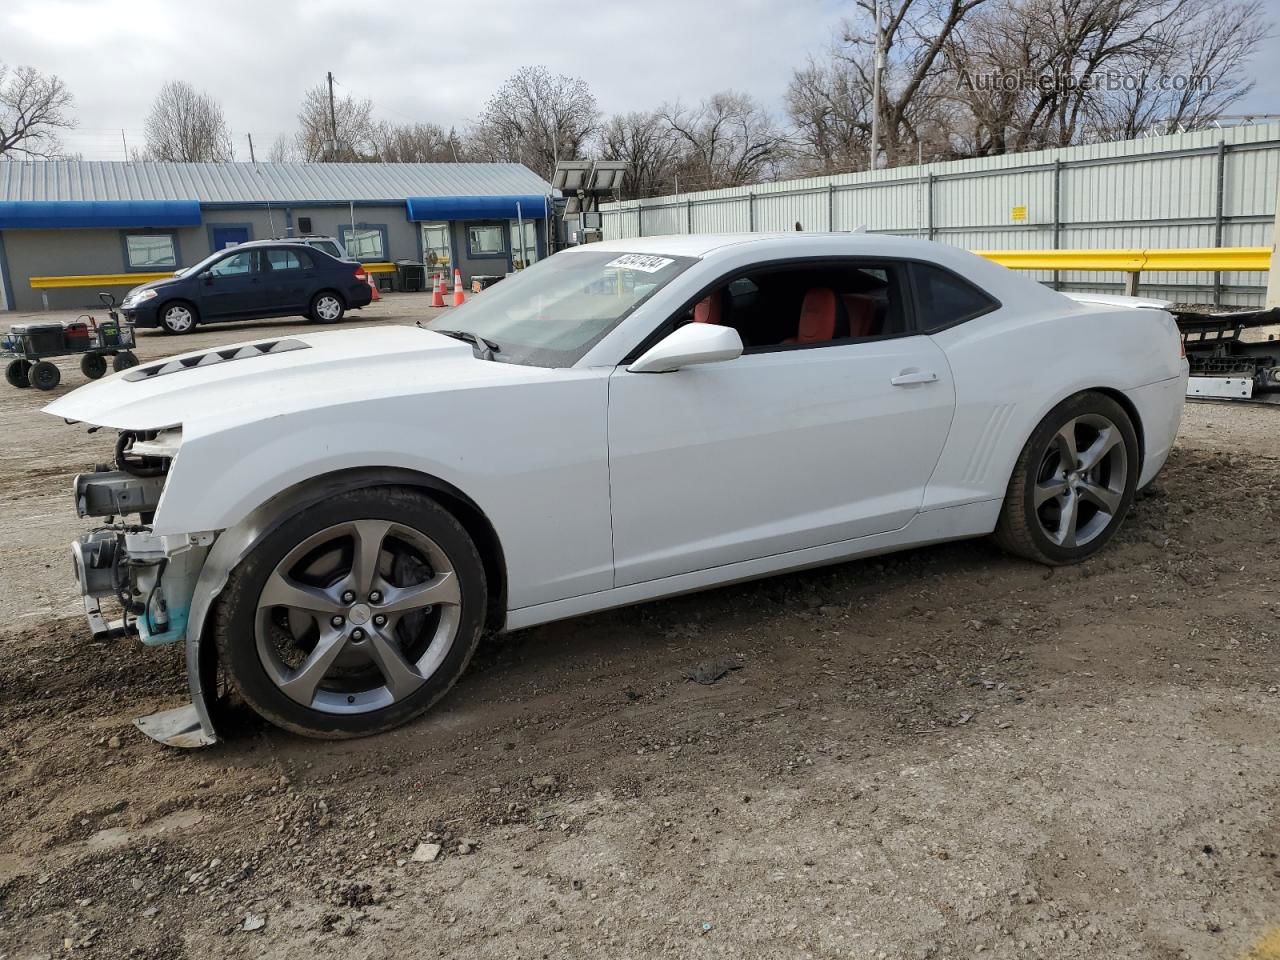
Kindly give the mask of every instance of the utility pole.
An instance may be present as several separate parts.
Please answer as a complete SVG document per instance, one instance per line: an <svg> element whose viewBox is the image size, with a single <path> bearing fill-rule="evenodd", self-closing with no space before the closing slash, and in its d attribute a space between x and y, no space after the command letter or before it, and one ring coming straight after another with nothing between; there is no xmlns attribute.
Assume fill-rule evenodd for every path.
<svg viewBox="0 0 1280 960"><path fill-rule="evenodd" d="M122 139L122 145L124 152L124 158L127 162L129 159L125 130L122 127L121 133Z"/></svg>
<svg viewBox="0 0 1280 960"><path fill-rule="evenodd" d="M252 138L252 133L247 134L248 143L250 154L251 163L256 163Z"/></svg>
<svg viewBox="0 0 1280 960"><path fill-rule="evenodd" d="M334 82L331 70L327 75L331 129L330 150L330 161L336 160L337 152L337 140L336 117L333 86Z"/></svg>
<svg viewBox="0 0 1280 960"><path fill-rule="evenodd" d="M876 0L874 14L875 46L873 68L873 85L870 158L870 169L876 169L879 151L880 104L881 94L881 81L884 58L880 0Z"/></svg>

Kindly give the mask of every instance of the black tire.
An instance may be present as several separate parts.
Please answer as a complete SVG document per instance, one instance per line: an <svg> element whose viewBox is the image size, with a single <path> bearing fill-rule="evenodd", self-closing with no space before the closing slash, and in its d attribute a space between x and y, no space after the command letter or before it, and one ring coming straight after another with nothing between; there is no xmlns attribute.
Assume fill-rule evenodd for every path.
<svg viewBox="0 0 1280 960"><path fill-rule="evenodd" d="M1128 413L1119 403L1102 393L1085 392L1066 399L1046 415L1028 440L1015 464L993 539L1008 552L1051 566L1077 563L1096 553L1113 537L1132 504L1141 467L1141 455L1135 427ZM1116 430L1106 435L1114 441L1097 466L1080 470L1089 451L1106 445L1100 442L1108 424ZM1074 467L1068 468L1063 464L1065 446L1058 435L1068 427L1080 454ZM1061 486L1062 494L1048 495ZM1043 501L1037 506L1038 493Z"/></svg>
<svg viewBox="0 0 1280 960"><path fill-rule="evenodd" d="M45 391L50 391L56 388L60 382L61 375L59 368L49 361L39 361L32 366L29 375L31 384L38 389Z"/></svg>
<svg viewBox="0 0 1280 960"><path fill-rule="evenodd" d="M89 379L94 380L101 378L107 371L107 363L106 359L103 355L94 353L84 354L81 360L80 366L83 374Z"/></svg>
<svg viewBox="0 0 1280 960"><path fill-rule="evenodd" d="M171 335L179 335L193 332L199 321L198 312L193 304L180 300L175 300L164 304L158 312L159 324L164 332Z"/></svg>
<svg viewBox="0 0 1280 960"><path fill-rule="evenodd" d="M137 366L139 361L136 355L129 351L122 351L114 356L112 360L112 368L116 373Z"/></svg>
<svg viewBox="0 0 1280 960"><path fill-rule="evenodd" d="M346 306L343 297L335 291L325 290L316 294L312 299L308 312L308 316L312 322L328 324L340 322L345 314ZM336 305L336 314L333 310Z"/></svg>
<svg viewBox="0 0 1280 960"><path fill-rule="evenodd" d="M214 630L220 658L240 696L262 717L280 727L305 736L327 739L356 738L393 729L424 713L450 689L466 667L476 647L486 619L487 587L482 559L466 531L448 511L416 490L400 487L365 488L340 494L294 514L268 535L233 572L214 607ZM443 550L456 575L460 599L456 628L437 667L412 693L383 707L350 713L316 709L286 695L268 670L258 646L258 601L268 580L298 545L336 525L365 520L391 521L426 536ZM348 625L361 622L354 617L354 607Z"/></svg>
<svg viewBox="0 0 1280 960"><path fill-rule="evenodd" d="M31 362L24 359L18 358L9 362L6 368L6 380L12 386L18 388L29 388L31 384L29 377Z"/></svg>

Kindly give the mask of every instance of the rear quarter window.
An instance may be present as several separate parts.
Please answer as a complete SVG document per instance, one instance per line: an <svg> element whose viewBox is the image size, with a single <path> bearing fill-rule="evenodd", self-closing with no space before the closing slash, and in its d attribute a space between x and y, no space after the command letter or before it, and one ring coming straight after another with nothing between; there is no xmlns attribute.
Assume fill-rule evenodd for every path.
<svg viewBox="0 0 1280 960"><path fill-rule="evenodd" d="M916 304L917 325L922 332L933 332L968 321L997 309L1000 305L998 301L981 289L954 273L931 264L913 263L911 267Z"/></svg>

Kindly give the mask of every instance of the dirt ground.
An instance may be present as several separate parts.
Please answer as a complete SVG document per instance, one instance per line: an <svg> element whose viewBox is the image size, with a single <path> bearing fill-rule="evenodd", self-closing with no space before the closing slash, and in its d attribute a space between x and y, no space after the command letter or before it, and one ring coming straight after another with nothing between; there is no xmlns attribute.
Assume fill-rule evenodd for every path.
<svg viewBox="0 0 1280 960"><path fill-rule="evenodd" d="M458 687L430 716L382 738L340 743L304 741L245 717L229 743L194 753L159 748L131 726L130 718L183 700L182 651L93 642L76 611L65 544L82 529L68 496L71 475L108 456L110 439L38 414L44 395L0 388L4 592L0 633L0 960L54 957L482 957L1143 958L1280 958L1280 762L1280 599L1275 588L1280 408L1189 405L1179 446L1153 492L1138 503L1116 542L1088 564L1052 571L1003 556L983 541L924 549L554 624L488 641ZM287 321L222 327L179 339L144 334L143 358L294 329ZM421 298L390 298L355 321L409 322L421 313ZM686 681L684 670L705 658L729 658L738 668L711 686ZM424 843L441 846L434 861L413 859ZM62 392L82 379L67 365Z"/></svg>

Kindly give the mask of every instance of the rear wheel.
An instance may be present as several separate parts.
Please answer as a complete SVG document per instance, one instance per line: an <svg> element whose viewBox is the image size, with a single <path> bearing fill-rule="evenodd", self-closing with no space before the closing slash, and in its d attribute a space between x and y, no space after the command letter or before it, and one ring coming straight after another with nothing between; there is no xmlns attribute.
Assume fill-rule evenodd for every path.
<svg viewBox="0 0 1280 960"><path fill-rule="evenodd" d="M31 386L29 376L31 365L30 361L19 358L11 361L6 368L6 379L9 384L17 388L27 388Z"/></svg>
<svg viewBox="0 0 1280 960"><path fill-rule="evenodd" d="M345 306L340 296L332 291L322 291L315 296L310 304L309 316L316 323L335 323L341 320L345 311Z"/></svg>
<svg viewBox="0 0 1280 960"><path fill-rule="evenodd" d="M122 351L114 356L112 362L112 369L117 372L131 368L138 365L139 361L136 355L129 351Z"/></svg>
<svg viewBox="0 0 1280 960"><path fill-rule="evenodd" d="M31 384L40 390L49 391L57 387L61 376L59 368L49 361L39 361L31 367L29 374Z"/></svg>
<svg viewBox="0 0 1280 960"><path fill-rule="evenodd" d="M479 553L461 525L437 503L407 488L384 487L353 491L333 497L293 516L267 537L234 572L217 604L217 637L221 658L241 695L261 716L293 732L324 738L358 737L391 729L426 711L447 692L468 663L484 625L487 583Z"/></svg>
<svg viewBox="0 0 1280 960"><path fill-rule="evenodd" d="M1067 399L1046 416L1024 447L1013 472L995 534L996 541L1008 551L1045 564L1056 565L1078 562L1094 554L1115 534L1132 504L1140 468L1140 451L1134 426L1127 412L1114 399L1098 393L1083 393Z"/></svg>
<svg viewBox="0 0 1280 960"><path fill-rule="evenodd" d="M82 372L88 379L95 380L100 378L107 372L107 363L106 359L103 355L91 353L83 356L80 364Z"/></svg>
<svg viewBox="0 0 1280 960"><path fill-rule="evenodd" d="M197 320L195 309L191 305L181 301L175 301L164 306L160 312L160 323L163 330L170 334L183 334L191 331L196 324Z"/></svg>

